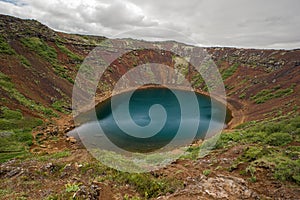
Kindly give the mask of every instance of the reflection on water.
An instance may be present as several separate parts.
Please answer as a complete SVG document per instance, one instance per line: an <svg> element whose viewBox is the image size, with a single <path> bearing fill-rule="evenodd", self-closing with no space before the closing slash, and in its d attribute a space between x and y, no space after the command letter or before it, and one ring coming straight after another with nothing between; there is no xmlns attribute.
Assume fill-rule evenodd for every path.
<svg viewBox="0 0 300 200"><path fill-rule="evenodd" d="M164 147L175 138L181 123L186 124L183 134L175 139L179 142L173 144L181 145L186 138L194 137L192 127L196 124L198 128L195 139L201 139L205 138L209 126L218 127L223 126L223 120L224 105L214 101L217 106L212 107L212 102L210 98L200 94L196 94L198 105L188 104L191 102L183 102L189 111L183 117L180 103L173 92L166 88L148 88L146 89L139 89L134 92L130 99L129 106L130 119L124 114L122 118L123 109L122 104L125 103L126 93L120 94L114 97L120 103L111 109L111 99L106 100L96 107L97 120L92 121L88 119L86 123L73 130L70 134L75 135L78 131L80 134L80 139L84 140L84 143L97 148L108 150L112 150L111 145L107 145L107 141L104 137L108 138L113 144L124 150L132 152L151 152ZM114 118L112 111L120 113L123 126L126 126L126 130L130 130L132 119L137 126L145 127L151 123L152 129L148 128L141 132L139 138L126 133L119 127ZM166 120L162 128L154 135L150 137L143 137L151 134L151 132L161 124L159 113L155 113L149 117L149 111L153 105L162 105L166 114ZM184 96L194 95L194 92L179 90L175 92ZM197 108L200 112L200 116L194 113ZM87 113L84 118L88 118L89 114Z"/></svg>

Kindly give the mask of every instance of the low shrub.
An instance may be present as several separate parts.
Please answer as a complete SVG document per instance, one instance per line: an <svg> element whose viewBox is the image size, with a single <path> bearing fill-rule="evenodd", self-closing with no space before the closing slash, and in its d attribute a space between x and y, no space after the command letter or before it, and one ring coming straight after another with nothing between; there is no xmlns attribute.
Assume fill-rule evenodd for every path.
<svg viewBox="0 0 300 200"><path fill-rule="evenodd" d="M273 133L266 138L266 143L273 146L280 146L285 145L291 142L293 139L290 134L286 133L278 132L274 133Z"/></svg>

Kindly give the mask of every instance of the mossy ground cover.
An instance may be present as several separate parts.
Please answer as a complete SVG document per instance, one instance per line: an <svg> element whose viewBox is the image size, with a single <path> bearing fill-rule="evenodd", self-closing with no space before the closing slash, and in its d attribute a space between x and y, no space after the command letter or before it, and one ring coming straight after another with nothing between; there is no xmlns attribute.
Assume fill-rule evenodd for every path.
<svg viewBox="0 0 300 200"><path fill-rule="evenodd" d="M71 83L74 83L74 81L69 75L67 69L64 68L59 62L57 53L56 49L50 46L44 41L42 39L35 37L29 37L27 38L22 38L21 41L24 46L35 52L42 58L48 62L52 64L53 67L55 72L61 77L67 80ZM71 56L75 59L80 59L79 57L77 58L75 54L72 54L72 52L67 50L65 47L61 46L59 47L64 50L67 54L67 55Z"/></svg>
<svg viewBox="0 0 300 200"><path fill-rule="evenodd" d="M277 98L284 97L293 93L295 85L293 83L290 87L286 88L281 88L281 86L280 85L273 87L275 88L269 89L264 89L259 92L250 98L252 100L257 104L265 103L267 101L271 99Z"/></svg>
<svg viewBox="0 0 300 200"><path fill-rule="evenodd" d="M42 115L44 115L48 117L53 117L58 115L51 109L43 106L30 99L27 98L17 90L9 77L4 74L0 72L0 85L1 89L2 89L7 92L7 93L11 98L15 99L22 105L28 108L29 109L36 111Z"/></svg>
<svg viewBox="0 0 300 200"><path fill-rule="evenodd" d="M239 65L237 62L236 64L234 64L223 71L221 73L223 81L224 80L225 80L233 75L237 69Z"/></svg>
<svg viewBox="0 0 300 200"><path fill-rule="evenodd" d="M13 55L17 54L16 53L12 47L11 49L11 47L5 39L5 37L4 39L1 35L0 37L0 54Z"/></svg>
<svg viewBox="0 0 300 200"><path fill-rule="evenodd" d="M25 155L29 153L29 148L32 144L32 140L33 140L31 132L33 128L42 124L42 120L35 118L28 118L23 116L19 110L11 110L6 107L1 107L0 112L0 163L16 157Z"/></svg>
<svg viewBox="0 0 300 200"><path fill-rule="evenodd" d="M59 48L61 52L67 55L73 62L77 63L81 63L83 61L83 57L80 56L76 54L71 51L64 45L58 41L56 41L56 44L58 48Z"/></svg>
<svg viewBox="0 0 300 200"><path fill-rule="evenodd" d="M232 164L229 169L230 171L237 170L239 165L244 164L247 166L244 170L246 173L251 174L251 180L256 181L255 173L258 168L265 168L271 170L274 178L284 181L290 181L300 185L300 148L299 144L300 140L300 117L295 117L293 118L287 119L277 122L260 123L255 125L249 126L248 128L238 129L226 134L222 134L216 144L215 149L226 149L238 145L246 145L247 147L243 152Z"/></svg>

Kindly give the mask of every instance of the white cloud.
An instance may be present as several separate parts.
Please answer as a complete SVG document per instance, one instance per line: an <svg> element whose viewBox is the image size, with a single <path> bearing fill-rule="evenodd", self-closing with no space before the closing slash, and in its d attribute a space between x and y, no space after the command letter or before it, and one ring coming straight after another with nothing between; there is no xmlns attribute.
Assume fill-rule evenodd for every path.
<svg viewBox="0 0 300 200"><path fill-rule="evenodd" d="M170 2L159 0L146 1L136 0L62 0L43 1L37 0L14 0L12 3L0 1L0 13L12 15L24 18L33 18L57 30L68 32L103 35L111 37L118 33L139 28L146 29L130 36L147 39L179 39L169 31L161 32L151 32L147 27L165 28L180 32L184 34L199 43L206 45L231 46L259 48L298 48L300 41L300 14L298 10L300 3L298 0L253 0L249 1L245 0L228 0L224 1L214 0L192 0L186 1L174 0Z"/></svg>

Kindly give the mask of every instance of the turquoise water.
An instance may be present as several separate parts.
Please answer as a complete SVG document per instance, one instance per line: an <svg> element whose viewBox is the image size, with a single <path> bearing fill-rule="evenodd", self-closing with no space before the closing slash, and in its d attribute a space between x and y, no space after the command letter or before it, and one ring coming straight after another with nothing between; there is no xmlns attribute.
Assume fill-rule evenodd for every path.
<svg viewBox="0 0 300 200"><path fill-rule="evenodd" d="M180 123L185 123L183 133L175 139L178 140L177 145L184 144L185 139L189 138L196 139L201 139L205 138L209 125L213 127L219 127L224 124L224 105L215 101L216 105L212 110L212 102L210 98L200 94L196 94L197 105L188 101L184 102L180 102L174 92L167 88L149 88L145 89L138 89L132 94L129 103L129 109L130 117L126 116L123 110L126 103L127 93L125 93L114 96L116 105L112 106L112 100L108 99L97 106L96 109L97 120L90 120L87 112L84 117L86 122L72 132L77 132L86 145L109 150L114 150L112 146L106 144L104 136L112 143L121 149L132 152L151 152L164 147L173 141L180 127ZM127 133L124 130L130 131L132 124L132 120L138 127L145 127L139 134L139 138ZM187 97L195 95L193 92L181 90L175 90L177 95ZM160 105L162 110L157 110L151 114L149 112L153 107L153 105ZM151 135L153 131L157 131L157 127L162 125L163 116L165 117L163 125L156 134ZM183 104L189 110L183 114L181 108ZM119 120L116 121L113 111L119 113ZM200 109L200 115L197 115L196 109ZM124 128L120 127L119 121ZM197 130L196 136L194 130Z"/></svg>

